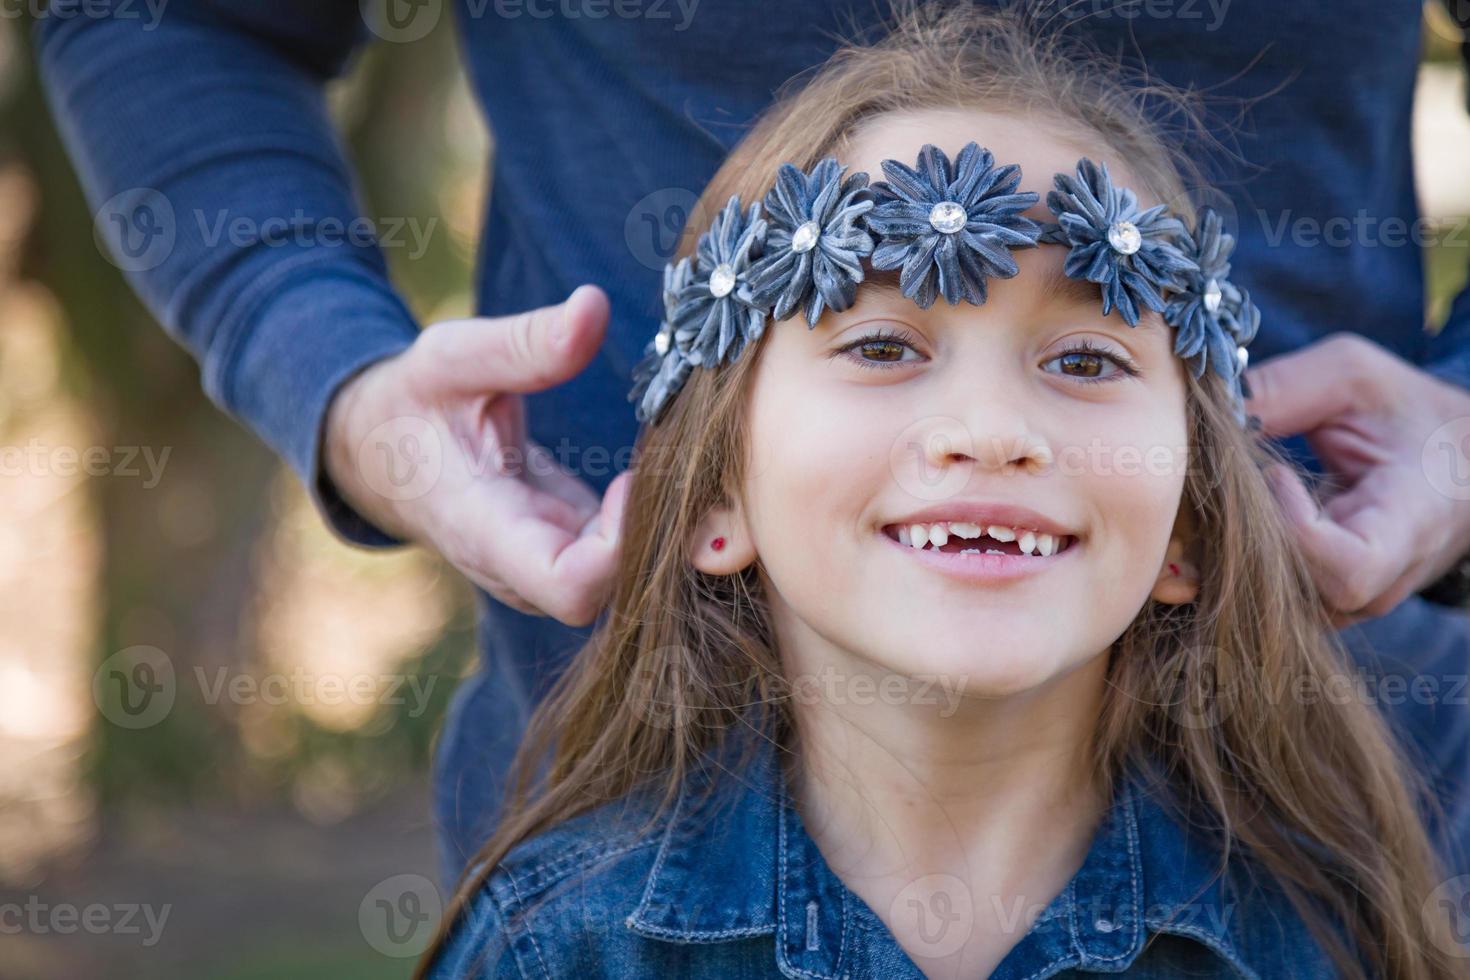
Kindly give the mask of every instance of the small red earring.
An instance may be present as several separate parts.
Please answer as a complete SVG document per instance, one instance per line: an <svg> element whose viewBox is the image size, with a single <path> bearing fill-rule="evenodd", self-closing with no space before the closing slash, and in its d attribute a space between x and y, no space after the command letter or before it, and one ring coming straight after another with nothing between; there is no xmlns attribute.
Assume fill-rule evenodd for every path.
<svg viewBox="0 0 1470 980"><path fill-rule="evenodd" d="M716 537L711 543L712 549L717 551L722 550L725 544L725 537Z"/></svg>
<svg viewBox="0 0 1470 980"><path fill-rule="evenodd" d="M1180 566L1175 563L1169 563L1168 567L1171 573L1176 576L1179 576L1181 572Z"/></svg>

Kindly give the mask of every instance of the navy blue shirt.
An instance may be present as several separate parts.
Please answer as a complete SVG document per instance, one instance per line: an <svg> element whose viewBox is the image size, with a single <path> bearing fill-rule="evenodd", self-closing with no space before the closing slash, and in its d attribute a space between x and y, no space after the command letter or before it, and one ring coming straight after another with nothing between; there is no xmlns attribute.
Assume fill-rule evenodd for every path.
<svg viewBox="0 0 1470 980"><path fill-rule="evenodd" d="M359 217L348 165L324 107L323 86L371 36L356 0L171 0L156 21L137 0L54 0L37 33L45 89L100 224L131 280L168 331L199 359L206 392L284 456L340 533L365 544L389 543L319 484L319 430L331 395L355 371L410 344L419 328L390 284L378 249L311 230L343 227ZM579 283L596 282L612 297L607 341L585 371L563 386L527 397L528 432L601 492L634 445L631 370L658 324L661 264L674 248L679 217L781 82L827 59L838 35L874 30L877 5L865 0L729 0L624 2L432 0L396 6L401 18L376 30L406 42L433 17L456 15L473 87L487 114L497 150L477 274L478 311L492 316L559 302ZM1253 361L1339 331L1356 331L1449 380L1470 387L1470 293L1462 294L1438 337L1425 333L1421 250L1398 229L1418 219L1411 166L1410 111L1421 42L1421 0L1066 2L1039 0L1026 6L1115 53L1146 63L1153 77L1228 100L1208 130L1234 152L1188 142L1226 198L1211 199L1239 236L1235 272L1265 313ZM435 784L446 876L474 852L497 813L505 768L531 707L588 632L517 612L483 596L483 670L461 688L440 743ZM1427 609L1415 598L1362 634L1412 675L1464 673L1470 638L1463 616ZM1464 711L1410 702L1393 711L1430 754L1435 777L1464 774ZM207 233L221 209L258 227L286 216L306 231L263 243Z"/></svg>
<svg viewBox="0 0 1470 980"><path fill-rule="evenodd" d="M653 794L636 794L583 813L515 845L472 899L429 975L442 978L675 977L702 980L785 976L797 980L860 978L920 980L924 975L876 912L832 871L809 835L788 791L779 757L768 741L754 740L753 761L735 766L735 751L690 775L674 808L648 832L639 827ZM1219 851L1197 835L1154 766L1127 768L1079 869L1041 911L1003 897L995 910L1004 925L1012 911L1018 940L989 976L997 980L1103 973L1169 980L1180 977L1331 978L1339 973L1284 894L1237 856L1224 877L1218 875ZM937 955L953 952L992 905L990 897L971 896L964 881L944 878L919 898L913 913L926 949Z"/></svg>

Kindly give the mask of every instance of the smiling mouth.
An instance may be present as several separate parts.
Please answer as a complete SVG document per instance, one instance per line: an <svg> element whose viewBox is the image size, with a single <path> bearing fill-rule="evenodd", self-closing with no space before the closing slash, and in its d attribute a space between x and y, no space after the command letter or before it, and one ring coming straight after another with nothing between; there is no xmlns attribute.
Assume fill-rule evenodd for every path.
<svg viewBox="0 0 1470 980"><path fill-rule="evenodd" d="M884 525L882 532L889 538L916 551L935 552L956 555L995 555L1045 558L1064 552L1076 542L1075 536L1049 534L1022 527L941 521L928 523Z"/></svg>

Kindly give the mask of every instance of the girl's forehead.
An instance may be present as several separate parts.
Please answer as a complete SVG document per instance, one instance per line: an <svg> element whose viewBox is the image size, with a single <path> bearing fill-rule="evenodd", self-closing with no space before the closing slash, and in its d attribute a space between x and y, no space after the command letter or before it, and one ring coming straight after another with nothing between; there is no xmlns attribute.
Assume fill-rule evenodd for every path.
<svg viewBox="0 0 1470 980"><path fill-rule="evenodd" d="M1046 206L1047 193L1054 188L1053 175L1074 172L1081 157L1106 162L1115 186L1133 190L1143 208L1160 203L1135 175L1127 160L1120 159L1096 137L1089 139L1081 123L1072 128L1060 121L978 109L953 108L882 114L865 121L853 133L837 157L850 171L866 171L871 182L886 180L880 161L891 158L911 167L925 143L936 145L952 159L971 140L992 152L996 166L1019 165L1022 176L1017 191L1038 193L1039 201L1023 215L1038 221L1055 220Z"/></svg>

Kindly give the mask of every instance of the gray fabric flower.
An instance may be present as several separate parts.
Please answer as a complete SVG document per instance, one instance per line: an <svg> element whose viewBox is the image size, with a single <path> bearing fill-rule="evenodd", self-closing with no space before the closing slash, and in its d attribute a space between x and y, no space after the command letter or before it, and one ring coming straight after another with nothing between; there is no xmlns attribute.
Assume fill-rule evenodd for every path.
<svg viewBox="0 0 1470 980"><path fill-rule="evenodd" d="M642 359L633 370L633 387L628 397L630 401L637 401L635 416L639 422L652 421L656 423L664 408L687 380L693 366L674 343L673 313L678 294L692 279L692 262L687 256L678 261L666 263L663 276L663 291L664 319L657 334L646 345Z"/></svg>
<svg viewBox="0 0 1470 980"><path fill-rule="evenodd" d="M669 319L673 329L673 343L693 366L715 367L738 355L745 344L760 338L767 320L768 309L753 299L749 277L751 263L760 256L767 229L759 202L753 202L743 214L739 196L734 194L697 243L693 277L674 292L674 303Z"/></svg>
<svg viewBox="0 0 1470 980"><path fill-rule="evenodd" d="M1258 331L1261 316L1246 291L1228 281L1235 239L1224 232L1219 214L1204 208L1192 234L1161 205L1141 212L1134 192L1113 186L1106 167L1081 159L1075 175L1057 174L1046 202L1059 221L1040 225L1019 214L1038 200L1037 193L1018 193L1019 167L994 167L991 153L971 141L952 162L935 145L924 145L914 170L894 160L881 161L889 181L868 184L866 173L846 175L835 157L823 158L808 173L784 163L766 199L743 210L735 194L697 241L694 255L665 265L663 281L664 319L633 372L637 420L656 424L696 366L718 367L761 337L771 317L782 320L801 307L812 329L825 309L849 309L864 275L862 259L868 255L874 269L900 269L901 292L926 309L942 294L949 303L985 303L988 277L1012 278L1020 271L1010 251L1044 242L1069 245L1065 274L1102 285L1103 315L1116 308L1129 326L1137 326L1141 307L1155 309L1176 331L1174 350L1199 378L1210 367L1227 380L1242 423L1245 349Z"/></svg>
<svg viewBox="0 0 1470 980"><path fill-rule="evenodd" d="M1221 216L1211 208L1202 208L1194 236L1185 231L1180 238L1181 249L1197 266L1197 270L1185 274L1181 289L1170 299L1164 312L1165 321L1176 328L1174 352L1189 363L1194 377L1199 378L1209 366L1229 382L1237 399L1241 397L1240 379L1244 366L1244 349L1254 339L1260 324L1260 314L1247 292L1229 281L1231 266L1229 260L1236 243L1234 237L1224 232Z"/></svg>
<svg viewBox="0 0 1470 980"><path fill-rule="evenodd" d="M1021 174L1016 164L995 168L992 154L971 141L952 162L940 148L928 143L919 152L916 171L893 159L880 162L888 180L871 185L878 202L867 217L867 226L881 238L870 259L874 269L901 269L899 288L922 308L930 307L940 294L952 305L962 298L975 305L985 303L988 277L1011 278L1020 271L1009 249L1034 247L1041 229L1035 222L1019 215L1039 199L1034 192L1016 193Z"/></svg>
<svg viewBox="0 0 1470 980"><path fill-rule="evenodd" d="M665 355L657 354L651 342L645 349L644 358L634 370L634 387L628 399L638 401L635 411L635 418L640 422L652 422L656 424L666 407L688 379L693 367L679 351L671 350Z"/></svg>
<svg viewBox="0 0 1470 980"><path fill-rule="evenodd" d="M1105 162L1100 167L1084 157L1078 164L1075 177L1061 173L1054 175L1055 190L1048 192L1047 204L1060 221L1046 224L1040 241L1071 245L1065 266L1066 275L1102 284L1103 316L1116 307L1127 324L1137 326L1140 304L1161 313L1165 307L1163 290L1177 288L1181 275L1199 268L1180 249L1175 240L1185 231L1181 221L1167 214L1164 204L1140 212L1136 195L1130 190L1113 186Z"/></svg>
<svg viewBox="0 0 1470 980"><path fill-rule="evenodd" d="M842 179L843 166L830 155L805 173L788 162L780 166L775 184L764 200L768 229L763 256L749 271L753 297L759 305L771 307L774 320L782 320L801 305L810 329L814 327L825 306L841 313L854 303L857 285L863 280L862 258L873 253L874 241L861 219L874 206L866 172L856 172Z"/></svg>
<svg viewBox="0 0 1470 980"><path fill-rule="evenodd" d="M663 285L664 319L633 372L634 384L628 399L640 401L634 413L639 421L657 421L665 407L679 391L695 366L714 367L737 356L746 344L758 339L764 331L768 310L751 297L749 277L751 262L760 255L767 227L758 201L743 213L738 195L734 195L699 239L692 264L689 257L665 265Z"/></svg>
<svg viewBox="0 0 1470 980"><path fill-rule="evenodd" d="M1235 238L1223 231L1222 219L1214 210L1205 207L1201 212L1195 237L1186 232L1181 236L1181 248L1199 267L1185 276L1183 287L1169 302L1164 312L1166 321L1176 328L1175 353L1190 362L1195 377L1200 377L1208 365L1227 378L1234 373L1237 360L1236 348L1248 345L1259 327L1259 311L1250 300L1247 292L1229 281L1231 266L1229 260L1235 246Z"/></svg>

